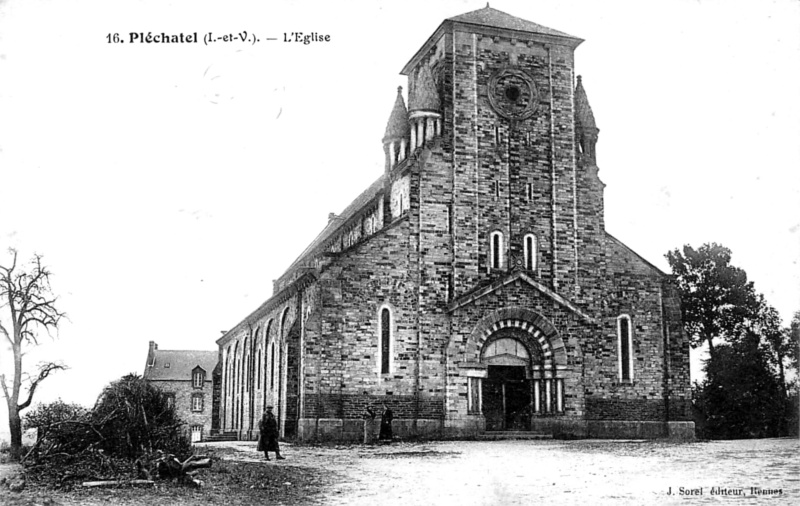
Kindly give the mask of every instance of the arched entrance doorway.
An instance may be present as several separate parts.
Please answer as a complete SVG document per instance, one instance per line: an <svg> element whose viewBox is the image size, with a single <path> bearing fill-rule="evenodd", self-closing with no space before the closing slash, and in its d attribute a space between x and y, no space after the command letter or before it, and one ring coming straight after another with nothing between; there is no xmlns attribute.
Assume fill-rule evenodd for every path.
<svg viewBox="0 0 800 506"><path fill-rule="evenodd" d="M559 369L554 364L552 347L539 329L513 322L501 322L500 328L494 328L483 344L480 354L480 364L486 367L486 374L481 382L481 403L487 431L515 430L520 431L530 430L532 418L561 415L564 411L564 380Z"/></svg>
<svg viewBox="0 0 800 506"><path fill-rule="evenodd" d="M515 430L529 431L534 402L532 384L532 367L540 353L538 349L530 350L515 334L514 329L504 329L494 335L485 343L481 355L481 363L487 365L487 376L482 383L483 412L486 422L486 431Z"/></svg>
<svg viewBox="0 0 800 506"><path fill-rule="evenodd" d="M486 420L486 430L529 430L531 418L531 354L522 342L510 335L504 335L492 340L484 347L481 360L487 367L487 376L483 383L483 414Z"/></svg>

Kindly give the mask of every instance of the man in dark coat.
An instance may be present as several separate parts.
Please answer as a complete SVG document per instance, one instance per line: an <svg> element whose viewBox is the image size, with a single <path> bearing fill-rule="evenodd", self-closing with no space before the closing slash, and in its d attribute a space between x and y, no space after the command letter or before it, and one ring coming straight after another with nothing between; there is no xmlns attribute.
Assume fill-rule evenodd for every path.
<svg viewBox="0 0 800 506"><path fill-rule="evenodd" d="M380 440L387 441L391 442L393 436L392 431L392 427L393 413L384 402L383 407L383 412L381 418L379 438Z"/></svg>
<svg viewBox="0 0 800 506"><path fill-rule="evenodd" d="M280 453L278 438L279 434L277 421L272 411L273 406L267 406L266 410L259 424L259 435L257 451L264 451L266 460L270 460L268 452L274 451L276 455L276 460L284 460Z"/></svg>

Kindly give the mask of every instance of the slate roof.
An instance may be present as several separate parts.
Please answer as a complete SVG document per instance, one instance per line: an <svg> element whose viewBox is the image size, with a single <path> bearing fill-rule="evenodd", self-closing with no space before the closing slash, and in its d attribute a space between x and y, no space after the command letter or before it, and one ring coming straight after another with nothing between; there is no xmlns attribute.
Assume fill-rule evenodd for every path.
<svg viewBox="0 0 800 506"><path fill-rule="evenodd" d="M580 125L586 128L596 128L595 119L585 91L582 84L581 76L577 76L577 84L575 92L575 116Z"/></svg>
<svg viewBox="0 0 800 506"><path fill-rule="evenodd" d="M438 112L441 108L439 96L434 83L432 75L428 66L423 66L420 73L418 80L414 89L414 93L409 98L409 110L414 111L433 111Z"/></svg>
<svg viewBox="0 0 800 506"><path fill-rule="evenodd" d="M154 365L147 364L143 376L147 380L173 381L175 380L192 381L192 371L199 365L206 373L206 380L211 381L211 375L218 361L218 351L172 350L154 350L155 358Z"/></svg>
<svg viewBox="0 0 800 506"><path fill-rule="evenodd" d="M408 115L402 94L402 87L398 87L396 100L388 121L384 137L385 140L392 139L401 139L407 137L410 131L408 120Z"/></svg>
<svg viewBox="0 0 800 506"><path fill-rule="evenodd" d="M320 245L335 234L350 218L358 212L384 188L384 175L382 175L363 192L340 214L335 218L329 221L325 228L322 231L314 240L284 272L285 274L291 271L300 264Z"/></svg>
<svg viewBox="0 0 800 506"><path fill-rule="evenodd" d="M561 37L578 38L571 35L511 15L490 7L489 8L488 2L485 8L473 11L450 18L447 20L457 22L520 31L542 34Z"/></svg>

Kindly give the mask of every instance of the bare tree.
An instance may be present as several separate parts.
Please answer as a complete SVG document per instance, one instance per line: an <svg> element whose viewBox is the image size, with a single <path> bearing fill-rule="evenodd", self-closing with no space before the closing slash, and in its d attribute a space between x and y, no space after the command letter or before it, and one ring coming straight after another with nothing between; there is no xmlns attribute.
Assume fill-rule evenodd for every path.
<svg viewBox="0 0 800 506"><path fill-rule="evenodd" d="M57 298L52 295L50 284L50 272L42 263L40 255L34 255L28 266L17 266L17 250L10 249L12 259L10 267L0 266L0 334L6 338L12 349L14 362L13 377L9 386L5 373L0 375L0 386L7 401L11 439L11 455L13 460L18 461L20 457L22 441L22 426L20 413L30 406L36 390L40 383L55 371L65 369L64 365L52 362L40 363L37 372L31 376L23 374L23 358L25 347L39 345L39 333L46 332L49 336L58 326L65 314L56 308ZM23 396L23 383L24 379L26 384Z"/></svg>

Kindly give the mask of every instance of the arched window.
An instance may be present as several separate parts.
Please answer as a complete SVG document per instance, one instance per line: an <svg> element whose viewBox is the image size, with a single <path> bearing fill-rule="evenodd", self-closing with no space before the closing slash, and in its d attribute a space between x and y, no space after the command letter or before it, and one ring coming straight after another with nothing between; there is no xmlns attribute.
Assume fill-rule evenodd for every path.
<svg viewBox="0 0 800 506"><path fill-rule="evenodd" d="M619 380L623 382L629 382L633 380L633 358L632 347L631 324L631 318L627 315L622 315L617 318L618 352L618 360Z"/></svg>
<svg viewBox="0 0 800 506"><path fill-rule="evenodd" d="M257 354L257 362L256 366L257 370L257 384L256 388L261 390L261 380L262 358L262 351L260 347L259 348Z"/></svg>
<svg viewBox="0 0 800 506"><path fill-rule="evenodd" d="M286 326L288 320L289 312L289 307L285 308L282 314L280 325L280 336L279 336L282 340L285 336L287 331Z"/></svg>
<svg viewBox="0 0 800 506"><path fill-rule="evenodd" d="M268 379L272 370L273 369L268 368L270 345L271 347L271 330L273 325L273 321L271 318L267 323L264 331L263 342L264 349L263 364L264 369L263 386L264 390L266 390L268 386L272 386Z"/></svg>
<svg viewBox="0 0 800 506"><path fill-rule="evenodd" d="M274 388L275 366L275 347L274 342L270 344L271 351L270 366L271 375L270 373L270 388Z"/></svg>
<svg viewBox="0 0 800 506"><path fill-rule="evenodd" d="M524 237L524 269L532 271L536 269L537 263L537 243L536 236L532 234L526 234Z"/></svg>
<svg viewBox="0 0 800 506"><path fill-rule="evenodd" d="M379 369L381 374L388 374L391 372L392 360L392 319L391 311L388 307L384 306L380 309L379 320L379 358L380 356Z"/></svg>
<svg viewBox="0 0 800 506"><path fill-rule="evenodd" d="M250 337L245 337L243 350L242 365L242 393L249 391L249 381L246 380L250 377L249 376L250 346L249 345Z"/></svg>
<svg viewBox="0 0 800 506"><path fill-rule="evenodd" d="M490 269L502 269L504 265L504 259L503 255L504 247L503 234L499 231L495 231L490 234Z"/></svg>

